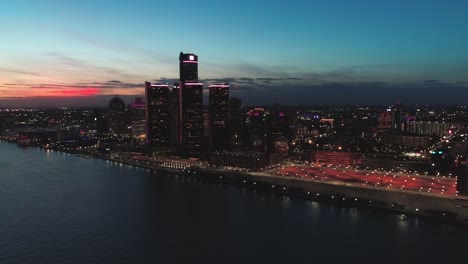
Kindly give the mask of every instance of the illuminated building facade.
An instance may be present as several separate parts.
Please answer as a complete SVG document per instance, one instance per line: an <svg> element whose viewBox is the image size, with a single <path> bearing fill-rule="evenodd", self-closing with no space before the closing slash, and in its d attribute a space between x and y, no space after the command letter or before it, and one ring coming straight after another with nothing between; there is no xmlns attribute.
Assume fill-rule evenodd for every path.
<svg viewBox="0 0 468 264"><path fill-rule="evenodd" d="M180 82L183 83L197 83L198 81L198 56L194 54L184 54L182 51L179 55L180 77Z"/></svg>
<svg viewBox="0 0 468 264"><path fill-rule="evenodd" d="M337 165L352 166L360 164L360 155L355 153L347 152L337 152L321 151L317 151L312 153L312 162L318 163L331 164Z"/></svg>
<svg viewBox="0 0 468 264"><path fill-rule="evenodd" d="M169 95L169 123L170 141L170 145L172 146L176 146L178 142L178 129L179 97L179 83L174 83Z"/></svg>
<svg viewBox="0 0 468 264"><path fill-rule="evenodd" d="M299 139L305 137L314 137L318 136L322 133L326 132L330 126L321 122L322 118L322 113L314 111L306 111L297 114L297 117L294 123L294 138Z"/></svg>
<svg viewBox="0 0 468 264"><path fill-rule="evenodd" d="M203 126L203 84L198 82L198 56L194 54L185 54L181 52L179 57L180 75L179 89L178 130L178 141L184 152L187 152L195 154L200 152L203 138L204 127Z"/></svg>
<svg viewBox="0 0 468 264"><path fill-rule="evenodd" d="M131 104L130 103L131 123L131 128L132 136L140 140L144 140L146 137L146 106L144 102L144 99L140 97L136 98L135 97L135 102Z"/></svg>
<svg viewBox="0 0 468 264"><path fill-rule="evenodd" d="M441 137L445 136L449 134L449 132L454 125L449 123L429 122L408 122L406 123L405 124L405 132L414 133L414 134L423 135L436 135L440 137Z"/></svg>
<svg viewBox="0 0 468 264"><path fill-rule="evenodd" d="M210 140L210 144L214 150L223 150L227 148L228 142L228 135L229 113L229 84L215 84L209 86L209 96L210 130L209 128L210 134L209 136Z"/></svg>
<svg viewBox="0 0 468 264"><path fill-rule="evenodd" d="M145 82L146 104L146 109L147 131L147 142L150 147L164 147L168 146L170 141L169 136L169 106L168 102L169 96L169 89L168 85L164 84L152 84L149 82Z"/></svg>

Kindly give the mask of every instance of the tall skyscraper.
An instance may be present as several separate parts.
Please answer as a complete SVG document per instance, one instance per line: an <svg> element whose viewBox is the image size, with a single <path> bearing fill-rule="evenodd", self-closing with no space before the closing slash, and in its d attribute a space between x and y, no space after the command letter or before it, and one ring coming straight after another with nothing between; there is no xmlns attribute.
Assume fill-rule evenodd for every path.
<svg viewBox="0 0 468 264"><path fill-rule="evenodd" d="M147 142L150 147L167 147L170 141L169 134L169 106L168 102L169 98L169 89L168 85L164 84L152 84L149 82L145 82L146 106L147 134Z"/></svg>
<svg viewBox="0 0 468 264"><path fill-rule="evenodd" d="M392 129L397 130L402 130L401 125L401 118L402 104L399 102L398 102L392 106Z"/></svg>
<svg viewBox="0 0 468 264"><path fill-rule="evenodd" d="M173 146L177 146L178 140L178 127L179 105L179 83L174 83L169 95L169 121L170 141L170 145Z"/></svg>
<svg viewBox="0 0 468 264"><path fill-rule="evenodd" d="M246 115L246 146L248 150L257 151L268 151L267 123L267 119L265 109L261 108L253 108L248 111Z"/></svg>
<svg viewBox="0 0 468 264"><path fill-rule="evenodd" d="M133 137L138 139L141 143L145 143L146 133L146 106L144 102L144 99L140 97L136 97L134 103L130 104L131 127L132 135Z"/></svg>
<svg viewBox="0 0 468 264"><path fill-rule="evenodd" d="M180 82L183 83L197 83L198 81L198 56L194 54L184 54L182 51L179 56L180 70Z"/></svg>
<svg viewBox="0 0 468 264"><path fill-rule="evenodd" d="M126 113L126 109L124 101L120 98L117 96L110 100L109 105L109 127L112 134L119 135L119 136L123 135L127 135L129 134L127 118Z"/></svg>
<svg viewBox="0 0 468 264"><path fill-rule="evenodd" d="M230 142L232 150L242 150L244 146L245 128L245 117L242 111L242 107L241 100L237 98L230 98L230 123L229 127L230 133L229 132L230 138Z"/></svg>
<svg viewBox="0 0 468 264"><path fill-rule="evenodd" d="M200 153L203 137L203 84L198 82L198 56L194 54L185 54L181 52L179 58L180 71L179 94L179 119L178 125L179 143L185 152L194 153Z"/></svg>
<svg viewBox="0 0 468 264"><path fill-rule="evenodd" d="M227 146L228 142L228 135L229 113L229 84L225 83L226 84L215 84L209 86L209 102L210 124L210 134L209 136L210 140L210 144L214 150L225 150Z"/></svg>
<svg viewBox="0 0 468 264"><path fill-rule="evenodd" d="M268 117L268 127L267 131L268 141L268 151L270 152L283 153L287 153L289 148L289 142L290 132L289 134L290 127L290 123L288 117L285 112L281 109L279 105L275 104L276 105L272 108Z"/></svg>

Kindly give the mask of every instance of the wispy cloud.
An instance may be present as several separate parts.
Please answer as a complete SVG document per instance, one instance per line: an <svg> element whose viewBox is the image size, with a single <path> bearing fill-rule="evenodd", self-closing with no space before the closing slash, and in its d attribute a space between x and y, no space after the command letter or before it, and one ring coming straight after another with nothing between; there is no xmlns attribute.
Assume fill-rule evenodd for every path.
<svg viewBox="0 0 468 264"><path fill-rule="evenodd" d="M10 68L8 68L0 67L0 72L7 73L11 73L24 75L37 76L42 76L39 74L34 72L21 70Z"/></svg>
<svg viewBox="0 0 468 264"><path fill-rule="evenodd" d="M70 67L73 71L77 73L81 73L91 71L94 73L99 73L110 74L114 76L118 76L120 78L128 79L132 79L141 78L141 76L137 74L130 73L125 70L112 66L100 64L84 59L57 52L46 52L44 55L57 61L57 63Z"/></svg>
<svg viewBox="0 0 468 264"><path fill-rule="evenodd" d="M415 77L408 73L405 78L395 78L395 76L403 76L413 67L397 64L359 65L343 67L325 71L306 70L291 66L267 66L248 63L232 65L221 65L208 62L204 64L203 71L211 73L199 80L207 85L214 83L231 83L231 96L240 97L253 103L272 101L292 103L296 102L309 103L320 101L329 103L338 102L362 102L366 100L380 102L389 100L398 97L403 100L414 101L419 99L422 92L434 101L438 99L448 102L459 100L464 97L468 88L468 80L448 81L440 76L427 74ZM1 85L0 98L31 98L56 95L61 96L71 96L94 97L115 95L130 96L143 96L145 77L130 73L111 64L97 62L83 57L57 52L48 52L43 54L47 57L53 59L58 67L68 68L69 72L84 73L107 73L76 81L59 81L37 78L26 78L22 81L17 83L8 82ZM146 80L171 84L178 81L177 77L177 69L172 75L155 76ZM40 76L33 71L24 71L20 69L0 68L0 71L33 76ZM448 98L447 91L457 92L460 96L454 99ZM173 56L169 59L173 64Z"/></svg>
<svg viewBox="0 0 468 264"><path fill-rule="evenodd" d="M61 53L55 52L46 52L45 55L51 57L58 59L63 64L76 67L80 67L89 66L87 63L82 60L70 57Z"/></svg>
<svg viewBox="0 0 468 264"><path fill-rule="evenodd" d="M270 83L263 83L264 79L259 80L245 77L239 78L229 78L231 85L231 96L240 98L248 105L269 104L276 102L283 104L301 105L322 104L387 104L399 100L406 103L459 104L468 101L468 96L466 92L468 88L468 82L449 83L445 82L427 82L423 81L410 83L394 82L337 82L303 83L299 80L295 83L291 82L285 83L281 80L274 80ZM71 105L76 105L80 102L85 105L97 104L105 105L111 96L118 95L130 102L133 97L144 96L144 83L137 83L125 82L118 80L110 80L101 82L82 82L70 84L2 84L0 89L2 102L7 99L19 98L31 100L41 100L46 103L42 98L55 97L61 99L56 102L48 101L55 105L74 97L79 98ZM205 84L211 82L222 82L227 80L221 78L204 80Z"/></svg>

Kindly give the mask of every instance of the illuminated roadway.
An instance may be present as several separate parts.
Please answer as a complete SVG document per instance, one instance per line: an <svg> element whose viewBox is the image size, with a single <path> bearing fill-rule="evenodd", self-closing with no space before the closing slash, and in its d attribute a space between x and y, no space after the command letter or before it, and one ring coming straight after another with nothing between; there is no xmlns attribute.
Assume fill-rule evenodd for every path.
<svg viewBox="0 0 468 264"><path fill-rule="evenodd" d="M334 167L322 167L310 165L287 165L267 172L274 174L274 175L306 180L363 187L378 188L393 190L413 191L423 194L434 194L453 197L457 196L456 185L456 179L440 176L421 176L410 174L406 174L388 171L381 171L375 170L373 171Z"/></svg>
<svg viewBox="0 0 468 264"><path fill-rule="evenodd" d="M273 189L277 185L303 189L307 194L334 197L333 195L345 195L355 200L383 202L404 206L406 212L426 212L426 210L436 210L456 213L458 221L468 222L468 197L457 196L455 179L441 176L437 177L421 176L393 172L356 170L338 167L324 167L305 165L287 165L274 169L265 170L261 172L239 172L226 169L208 167L197 163L196 167L200 168L201 173L219 174L230 172L251 176L250 180L270 183ZM163 166L159 163L152 161L143 161L127 158L125 159L111 159L118 162L155 169L162 169L166 172L179 173L181 169L187 168L187 164L167 164Z"/></svg>

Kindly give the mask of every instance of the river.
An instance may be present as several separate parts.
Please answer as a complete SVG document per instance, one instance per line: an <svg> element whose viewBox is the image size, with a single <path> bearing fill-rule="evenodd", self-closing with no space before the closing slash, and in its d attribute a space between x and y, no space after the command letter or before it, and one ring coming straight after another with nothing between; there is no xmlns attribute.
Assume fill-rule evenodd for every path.
<svg viewBox="0 0 468 264"><path fill-rule="evenodd" d="M84 159L71 154L41 150L36 148L20 148L13 144L0 142L0 263L78 263L284 263L304 263L369 262L392 263L449 263L468 260L468 229L440 224L432 221L409 217L405 221L392 214L373 209L343 207L291 198L275 194L177 176L151 172L147 170L97 159Z"/></svg>

